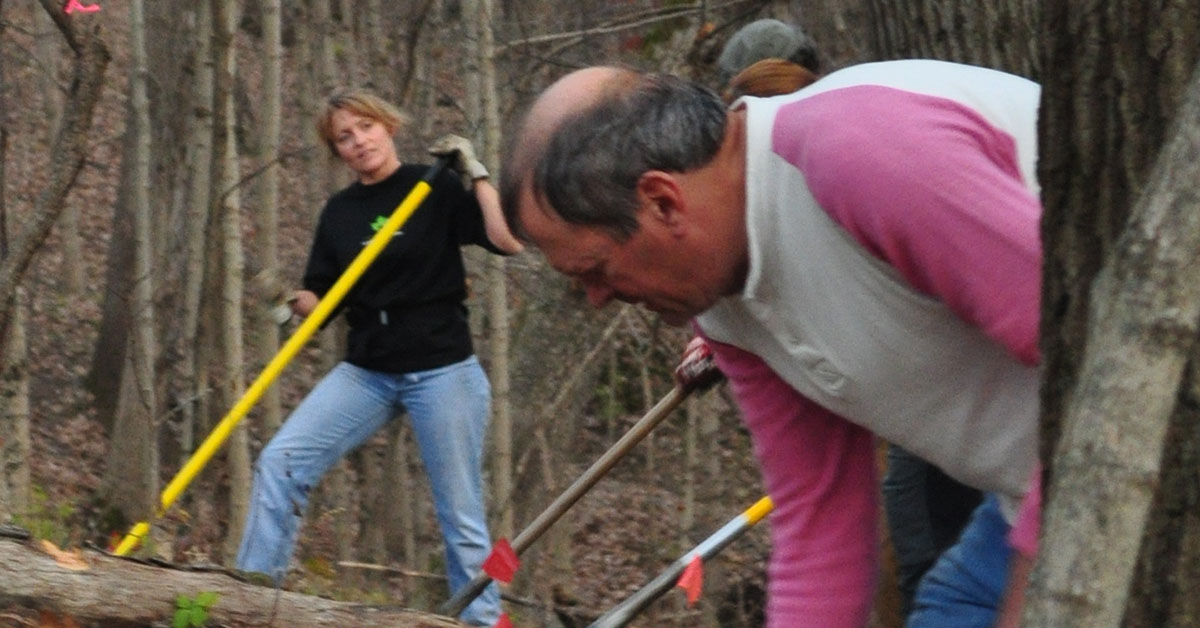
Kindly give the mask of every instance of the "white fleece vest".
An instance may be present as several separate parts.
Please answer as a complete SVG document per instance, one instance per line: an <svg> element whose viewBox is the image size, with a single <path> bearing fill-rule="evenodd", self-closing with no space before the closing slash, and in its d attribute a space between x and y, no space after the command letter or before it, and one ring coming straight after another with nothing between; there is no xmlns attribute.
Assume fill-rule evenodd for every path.
<svg viewBox="0 0 1200 628"><path fill-rule="evenodd" d="M771 132L779 99L748 99L747 218L751 271L742 295L723 299L696 320L707 336L756 354L797 391L822 406L929 460L963 483L1000 494L1010 521L1036 459L1039 371L1017 361L983 333L963 321L939 301L912 290L895 269L868 253L818 206L797 169L771 150Z"/></svg>

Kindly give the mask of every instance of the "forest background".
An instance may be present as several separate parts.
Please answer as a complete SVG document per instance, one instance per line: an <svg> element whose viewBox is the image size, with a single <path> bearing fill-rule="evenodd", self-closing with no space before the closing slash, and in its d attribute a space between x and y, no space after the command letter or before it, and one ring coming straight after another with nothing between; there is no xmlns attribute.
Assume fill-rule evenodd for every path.
<svg viewBox="0 0 1200 628"><path fill-rule="evenodd" d="M1200 315L1197 202L1200 10L1194 2L1063 3L849 0L773 1L317 0L101 0L99 12L64 14L62 2L0 0L0 282L3 376L0 380L0 519L10 519L63 547L89 543L104 547L154 509L161 489L296 327L272 324L268 311L299 278L316 212L328 194L349 182L349 173L320 146L310 126L322 97L337 85L369 85L404 108L415 121L397 137L403 160L427 162L422 148L447 131L471 137L492 172L503 178L502 149L523 109L540 89L569 69L603 62L680 73L716 86L715 56L730 33L753 18L775 17L801 26L817 41L824 72L857 62L902 57L940 58L994 67L1040 80L1044 87L1039 174L1044 192L1043 449L1049 492L1043 557L1035 574L1027 626L1198 626L1200 576L1200 381L1192 364ZM473 330L495 393L488 471L494 537L514 535L671 387L670 372L688 335L631 306L590 311L579 291L528 253L507 260L470 256ZM761 495L757 473L727 392L696 394L529 552L508 594L519 625L576 625L620 600ZM444 595L437 535L420 466L401 420L329 475L312 503L288 588L332 597L435 608ZM229 563L239 537L254 454L340 352L339 322L307 346L153 532L141 553L183 563ZM676 595L653 607L636 626L759 626L767 540L758 528L707 568L704 598L692 609ZM873 625L895 625L887 570Z"/></svg>

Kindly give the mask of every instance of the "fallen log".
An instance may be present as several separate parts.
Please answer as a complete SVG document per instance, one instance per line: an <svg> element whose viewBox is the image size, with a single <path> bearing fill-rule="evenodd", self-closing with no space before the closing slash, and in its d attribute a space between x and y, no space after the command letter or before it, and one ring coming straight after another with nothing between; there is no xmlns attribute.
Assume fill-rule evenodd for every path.
<svg viewBox="0 0 1200 628"><path fill-rule="evenodd" d="M57 553L53 547L44 548L33 542L0 538L0 609L24 608L48 611L75 621L77 625L111 628L136 628L171 625L180 595L193 600L200 594L216 593L216 600L207 609L206 626L302 628L365 626L384 628L455 628L462 625L444 616L402 608L340 602L247 582L224 570L198 571L158 565L90 550Z"/></svg>

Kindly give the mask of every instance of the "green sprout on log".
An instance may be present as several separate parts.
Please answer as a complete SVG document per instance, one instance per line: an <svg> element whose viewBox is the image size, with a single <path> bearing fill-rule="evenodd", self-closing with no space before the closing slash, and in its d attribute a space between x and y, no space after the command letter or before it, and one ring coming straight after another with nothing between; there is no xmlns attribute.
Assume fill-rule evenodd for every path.
<svg viewBox="0 0 1200 628"><path fill-rule="evenodd" d="M216 601L218 597L217 592L200 592L193 598L183 595L179 595L176 600L176 608L172 624L173 628L203 628L209 617L209 609Z"/></svg>

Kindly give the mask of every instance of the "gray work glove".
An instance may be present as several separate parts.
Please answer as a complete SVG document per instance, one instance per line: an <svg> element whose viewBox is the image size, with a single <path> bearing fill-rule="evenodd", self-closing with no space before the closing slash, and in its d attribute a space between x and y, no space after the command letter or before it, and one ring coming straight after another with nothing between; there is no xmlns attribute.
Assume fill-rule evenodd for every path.
<svg viewBox="0 0 1200 628"><path fill-rule="evenodd" d="M488 172L484 165L477 159L471 142L465 138L457 135L447 134L436 140L428 150L430 154L440 157L445 156L453 156L453 161L451 166L463 176L465 184L489 176Z"/></svg>

